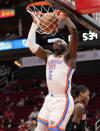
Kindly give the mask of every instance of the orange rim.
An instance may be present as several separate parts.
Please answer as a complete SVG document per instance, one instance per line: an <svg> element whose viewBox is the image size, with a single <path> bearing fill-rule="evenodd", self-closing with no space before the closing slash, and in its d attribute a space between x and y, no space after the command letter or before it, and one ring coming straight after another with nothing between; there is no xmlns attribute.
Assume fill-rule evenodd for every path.
<svg viewBox="0 0 100 131"><path fill-rule="evenodd" d="M34 5L37 6L43 5L47 5L50 6L51 4L47 2L34 2L36 3L29 4L26 8L27 11L28 9L29 8Z"/></svg>

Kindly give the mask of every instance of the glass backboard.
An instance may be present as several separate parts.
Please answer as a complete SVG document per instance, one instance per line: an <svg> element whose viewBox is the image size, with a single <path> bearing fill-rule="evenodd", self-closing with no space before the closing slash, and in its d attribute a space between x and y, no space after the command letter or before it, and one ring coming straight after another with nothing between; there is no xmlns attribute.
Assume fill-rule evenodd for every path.
<svg viewBox="0 0 100 131"><path fill-rule="evenodd" d="M75 8L75 4L74 0L45 0L50 3L55 7L61 10L65 13L68 14L66 15L73 19L77 21L77 22L81 24L90 30L96 32L96 33L100 33L100 13L96 13L88 15L89 14L85 15L82 15L77 12Z"/></svg>

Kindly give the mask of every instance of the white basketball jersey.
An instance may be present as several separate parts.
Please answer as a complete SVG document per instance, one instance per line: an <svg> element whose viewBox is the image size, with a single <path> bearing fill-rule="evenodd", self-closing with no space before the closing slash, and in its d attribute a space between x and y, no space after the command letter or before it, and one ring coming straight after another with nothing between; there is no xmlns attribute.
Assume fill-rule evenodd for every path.
<svg viewBox="0 0 100 131"><path fill-rule="evenodd" d="M54 55L50 55L48 58L47 62L46 71L47 86L50 94L66 94L67 92L69 93L71 89L71 83L72 75L74 71L74 69L72 69L69 65L65 63L64 58L64 56L60 55L62 56L55 57Z"/></svg>

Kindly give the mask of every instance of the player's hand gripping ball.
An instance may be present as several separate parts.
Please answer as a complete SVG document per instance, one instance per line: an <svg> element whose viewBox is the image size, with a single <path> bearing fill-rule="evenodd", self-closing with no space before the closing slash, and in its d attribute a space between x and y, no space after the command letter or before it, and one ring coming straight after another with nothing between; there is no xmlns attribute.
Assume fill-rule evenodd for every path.
<svg viewBox="0 0 100 131"><path fill-rule="evenodd" d="M44 14L41 19L40 21L40 25L43 30L48 33L52 33L50 32L54 31L58 29L58 20L55 14L51 13L46 13L48 14Z"/></svg>

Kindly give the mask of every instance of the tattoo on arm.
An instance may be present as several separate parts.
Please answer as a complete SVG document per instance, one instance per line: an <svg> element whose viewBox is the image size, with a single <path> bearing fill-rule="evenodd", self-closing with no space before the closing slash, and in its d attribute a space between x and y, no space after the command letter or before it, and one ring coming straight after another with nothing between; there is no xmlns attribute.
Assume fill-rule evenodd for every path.
<svg viewBox="0 0 100 131"><path fill-rule="evenodd" d="M74 110L73 119L71 120L77 124L80 124L80 121L84 113L84 108L81 104L77 104Z"/></svg>

